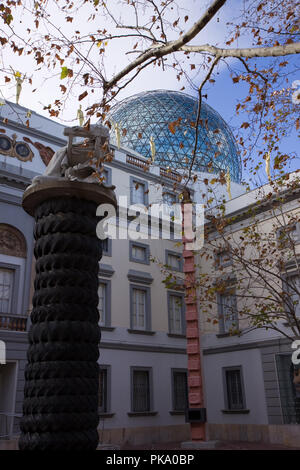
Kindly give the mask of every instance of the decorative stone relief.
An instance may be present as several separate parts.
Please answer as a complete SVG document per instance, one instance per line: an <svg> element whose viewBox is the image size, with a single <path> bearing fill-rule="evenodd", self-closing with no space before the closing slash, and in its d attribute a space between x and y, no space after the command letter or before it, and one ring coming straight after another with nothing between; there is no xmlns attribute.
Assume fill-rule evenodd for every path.
<svg viewBox="0 0 300 470"><path fill-rule="evenodd" d="M0 224L0 253L6 255L19 257L26 258L26 242L24 237L21 232L14 227L6 224Z"/></svg>
<svg viewBox="0 0 300 470"><path fill-rule="evenodd" d="M17 134L12 134L11 138L5 135L0 135L0 153L12 157L16 158L21 161L24 162L28 161L32 161L34 155L28 144L21 141L17 141Z"/></svg>

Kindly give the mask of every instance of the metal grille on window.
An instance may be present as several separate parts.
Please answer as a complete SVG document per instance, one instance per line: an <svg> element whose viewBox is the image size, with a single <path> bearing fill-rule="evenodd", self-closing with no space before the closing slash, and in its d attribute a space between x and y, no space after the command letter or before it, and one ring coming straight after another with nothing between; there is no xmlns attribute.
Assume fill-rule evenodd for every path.
<svg viewBox="0 0 300 470"><path fill-rule="evenodd" d="M150 411L150 401L149 378L149 371L133 371L133 411L135 412Z"/></svg>
<svg viewBox="0 0 300 470"><path fill-rule="evenodd" d="M99 412L103 413L107 412L107 369L100 369L99 374L99 395L98 406Z"/></svg>
<svg viewBox="0 0 300 470"><path fill-rule="evenodd" d="M183 333L182 332L182 301L181 297L174 295L170 295L169 303L170 307L170 333L179 334Z"/></svg>
<svg viewBox="0 0 300 470"><path fill-rule="evenodd" d="M300 424L300 373L299 366L293 365L290 354L279 354L275 356L276 358L276 362L278 381L282 413L284 424Z"/></svg>
<svg viewBox="0 0 300 470"><path fill-rule="evenodd" d="M241 379L241 373L239 369L235 370L227 370L226 373L227 398L228 402L228 407L230 410L239 409L244 409L243 399L243 395Z"/></svg>
<svg viewBox="0 0 300 470"><path fill-rule="evenodd" d="M106 284L102 283L100 283L98 289L98 297L99 299L98 304L99 318L100 316L99 323L100 325L104 325L105 324L106 304Z"/></svg>
<svg viewBox="0 0 300 470"><path fill-rule="evenodd" d="M174 410L177 411L183 411L187 408L188 404L187 393L187 376L186 372L175 372L173 373L174 395Z"/></svg>
<svg viewBox="0 0 300 470"><path fill-rule="evenodd" d="M9 269L2 269L1 267L0 272L0 312L3 313L11 313L12 292L13 286L14 271Z"/></svg>
<svg viewBox="0 0 300 470"><path fill-rule="evenodd" d="M144 204L145 200L145 185L141 183L133 181L132 196L132 203L135 204Z"/></svg>
<svg viewBox="0 0 300 470"><path fill-rule="evenodd" d="M145 291L138 289L133 289L133 293L132 320L132 327L135 329L145 329L146 307L146 295Z"/></svg>

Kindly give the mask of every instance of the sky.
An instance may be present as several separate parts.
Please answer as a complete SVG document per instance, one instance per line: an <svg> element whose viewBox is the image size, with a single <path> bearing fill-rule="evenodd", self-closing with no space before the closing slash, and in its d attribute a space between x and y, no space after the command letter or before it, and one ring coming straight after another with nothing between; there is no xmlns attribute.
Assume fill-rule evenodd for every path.
<svg viewBox="0 0 300 470"><path fill-rule="evenodd" d="M20 100L21 105L48 117L48 112L42 108L48 105L59 97L59 85L64 83L60 78L60 67L54 73L38 68L31 56L19 56L3 48L0 55L2 66L8 70L12 67L33 80L32 87L26 80L23 84ZM234 84L230 76L230 70L222 64L217 69L218 73L214 77L216 82L205 87L203 93L208 95L205 102L217 110L234 131L244 122L245 117L236 115L235 108L238 99L245 97L246 88L242 83ZM196 96L196 91L185 79L178 81L173 70L168 69L164 71L157 66L154 70L151 66L144 71L118 95L118 101L139 92L157 89L179 90L185 85L185 92ZM194 43L203 44L207 43L223 47L226 23L232 21L241 0L229 0L204 30L194 39ZM110 77L132 60L134 55L125 53L128 49L128 40L109 42L105 49L105 76ZM179 0L179 4L183 9L179 12L174 10L170 18L171 22L180 15L190 15L185 27L190 27L201 12L210 2L197 0ZM70 37L78 28L83 35L91 32L91 25L86 21L82 21L82 13L75 15L72 23L60 22L60 15L53 10L55 20L54 26L62 30L65 35ZM66 105L58 121L69 126L78 124L76 117L78 106L78 96L84 89L77 88L69 97ZM15 85L13 81L5 85L4 76L0 76L0 96L5 99L15 101ZM281 152L296 152L299 145L297 141L296 132L281 142ZM122 17L124 23L130 22L132 18L131 11L128 7L119 9L117 0L111 0L110 4L115 4L114 15ZM22 36L22 28L30 27L34 31L32 24L32 18L19 9L19 18L22 22L19 27L18 34ZM81 102L84 109L98 100L97 88L93 94L91 94ZM203 72L196 69L191 76L195 84L199 84L204 76ZM100 28L106 27L109 31L113 31L112 23L107 19L103 20L96 26ZM234 46L241 47L247 45L247 37L238 40ZM292 163L291 170L299 168L299 161L295 159ZM291 83L300 77L292 73L290 77ZM296 58L289 59L292 69ZM87 5L85 19L91 10ZM48 0L52 5L55 9L55 2ZM260 63L266 62L266 59L259 59ZM229 65L235 64L233 59ZM94 55L95 62L99 59ZM68 66L67 61L64 65Z"/></svg>

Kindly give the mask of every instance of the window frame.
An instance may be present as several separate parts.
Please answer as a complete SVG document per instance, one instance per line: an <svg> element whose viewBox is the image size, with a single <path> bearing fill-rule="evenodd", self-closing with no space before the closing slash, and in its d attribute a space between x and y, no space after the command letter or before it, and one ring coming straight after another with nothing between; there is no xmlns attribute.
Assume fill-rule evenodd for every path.
<svg viewBox="0 0 300 470"><path fill-rule="evenodd" d="M150 287L145 286L137 284L130 284L130 329L133 331L150 332L151 330L151 292ZM145 292L145 328L138 328L133 326L133 291L134 289L141 290Z"/></svg>
<svg viewBox="0 0 300 470"><path fill-rule="evenodd" d="M130 176L130 204L132 205L139 204L143 204L144 206L148 206L149 202L148 183L146 180L143 180L134 176ZM138 184L143 185L145 189L144 192L144 199L143 203L139 202L134 202L133 199L134 189L136 184Z"/></svg>
<svg viewBox="0 0 300 470"><path fill-rule="evenodd" d="M100 328L103 327L110 327L111 325L111 280L102 278L103 277L98 277L98 289L100 284L105 284L105 291L106 289L105 296L105 315L104 324L100 324L100 317L99 320L99 324Z"/></svg>
<svg viewBox="0 0 300 470"><path fill-rule="evenodd" d="M111 186L112 184L112 169L104 165L103 167L104 171L102 172L106 171L107 173L107 181L106 181L102 183L106 186ZM101 177L101 174L100 175Z"/></svg>
<svg viewBox="0 0 300 470"><path fill-rule="evenodd" d="M222 367L223 386L225 411L232 412L240 412L246 410L246 400L245 389L244 384L243 369L241 365L237 365L239 366L230 366ZM237 370L238 370L240 375L241 392L242 398L242 407L240 408L230 408L229 405L228 386L226 372L236 371Z"/></svg>
<svg viewBox="0 0 300 470"><path fill-rule="evenodd" d="M8 263L1 261L0 262L0 268L10 270L14 271L13 272L13 283L11 297L12 295L11 302L10 312L2 312L8 314L13 314L17 315L18 307L18 296L20 280L21 270L21 265L19 265Z"/></svg>
<svg viewBox="0 0 300 470"><path fill-rule="evenodd" d="M297 295L295 294L297 293L293 294L294 293L289 291L289 286L287 286L287 282L289 282L289 278L295 276L297 276L299 280L299 290L300 288L300 276L297 270L290 270L292 271L287 271L283 276L282 289L287 292L290 296ZM300 296L299 294L298 306L299 314L295 316L300 320ZM285 308L288 310L288 307L286 307L286 302L284 301ZM287 315L290 316L289 310L288 312L287 310ZM291 321L293 321L293 319L291 316ZM294 306L294 307L296 311L296 306Z"/></svg>
<svg viewBox="0 0 300 470"><path fill-rule="evenodd" d="M153 412L154 407L153 396L153 371L152 367L131 366L130 368L130 372L131 402L131 410L130 412L134 414L147 414ZM148 374L148 382L149 388L148 386L149 400L149 410L137 411L134 410L134 372L138 372L140 371L147 372Z"/></svg>
<svg viewBox="0 0 300 470"><path fill-rule="evenodd" d="M174 251L166 249L165 252L165 263L172 271L183 272L183 257L181 253ZM179 259L179 268L176 268L172 266L169 266L168 261L168 257L169 255L178 257Z"/></svg>
<svg viewBox="0 0 300 470"><path fill-rule="evenodd" d="M186 409L189 407L188 394L188 371L187 369L179 368L171 368L171 377L172 397L172 412L185 414ZM186 377L186 405L184 409L183 410L175 408L175 404L176 400L175 395L175 374L178 373L184 373Z"/></svg>
<svg viewBox="0 0 300 470"><path fill-rule="evenodd" d="M102 240L102 256L106 256L111 257L112 255L112 239L109 237L108 237L104 240ZM106 239L107 241L107 250L104 250L103 247L103 243Z"/></svg>
<svg viewBox="0 0 300 470"><path fill-rule="evenodd" d="M295 222L290 224L285 224L287 225L278 228L276 232L277 243L280 250L286 249L288 243L288 248L291 248L291 244L292 244L291 240L287 239L284 239L280 240L281 233L287 228L292 227L290 228L295 227L296 236L296 240L294 242L295 246L296 245L300 243L300 223L296 221Z"/></svg>
<svg viewBox="0 0 300 470"><path fill-rule="evenodd" d="M225 328L224 314L223 309L223 305L221 301L222 297L226 295L231 295L234 297L235 307L235 312L234 312L236 324L235 330L239 330L239 321L237 304L236 291L235 287L233 285L232 287L228 286L228 288L222 294L218 293L217 294L218 316L219 320L220 334L230 334L230 329L228 332ZM229 292L233 290L235 291L231 294Z"/></svg>
<svg viewBox="0 0 300 470"><path fill-rule="evenodd" d="M167 293L168 314L168 334L170 335L181 336L185 336L186 332L185 310L185 297L184 293L181 293L177 291L168 290ZM171 296L179 297L181 300L181 333L172 332L170 326L171 328Z"/></svg>
<svg viewBox="0 0 300 470"><path fill-rule="evenodd" d="M129 240L129 260L130 262L134 262L142 264L150 265L150 248L149 244L146 244L134 241L135 240ZM133 248L134 246L145 249L145 258L142 260L134 257L133 254Z"/></svg>
<svg viewBox="0 0 300 470"><path fill-rule="evenodd" d="M99 407L99 397L98 400L98 412L100 416L103 415L110 414L111 410L111 365L101 364L99 366L99 387L98 398L100 394L100 371L105 369L106 373L106 409L104 410Z"/></svg>
<svg viewBox="0 0 300 470"><path fill-rule="evenodd" d="M228 267L226 266L231 266L233 263L232 257L229 251L226 247L224 247L220 249L214 254L215 261L215 265L216 269L223 268ZM229 252L228 258L229 258L226 262L222 263L220 261L220 255L227 252L228 254Z"/></svg>

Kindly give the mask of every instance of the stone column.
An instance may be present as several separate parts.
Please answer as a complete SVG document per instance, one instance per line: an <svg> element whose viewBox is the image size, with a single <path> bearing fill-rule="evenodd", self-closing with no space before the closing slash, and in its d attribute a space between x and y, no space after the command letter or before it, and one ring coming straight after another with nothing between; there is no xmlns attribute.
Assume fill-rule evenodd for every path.
<svg viewBox="0 0 300 470"><path fill-rule="evenodd" d="M28 362L25 371L25 382L23 412L19 445L20 450L95 450L98 443L98 387L99 371L98 364L100 335L98 306L98 277L99 261L102 255L101 241L96 237L96 225L99 220L96 216L96 207L102 203L109 203L117 206L114 191L99 184L52 180L28 187L24 194L23 201L24 210L35 217L35 244L36 272L27 358Z"/></svg>

